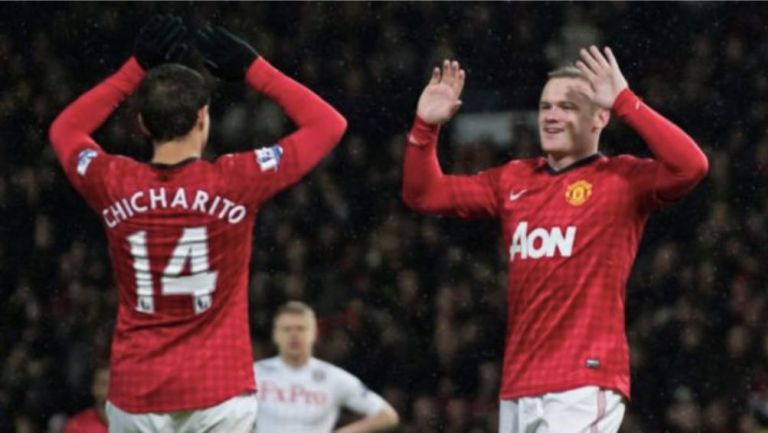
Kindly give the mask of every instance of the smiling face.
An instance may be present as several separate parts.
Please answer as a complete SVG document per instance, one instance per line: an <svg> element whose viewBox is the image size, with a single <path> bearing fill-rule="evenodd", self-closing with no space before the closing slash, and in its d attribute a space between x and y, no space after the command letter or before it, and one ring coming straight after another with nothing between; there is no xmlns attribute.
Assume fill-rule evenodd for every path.
<svg viewBox="0 0 768 433"><path fill-rule="evenodd" d="M609 113L605 110L599 108L591 101L590 96L592 90L587 80L577 77L553 77L546 84L542 92L539 105L539 132L542 149L546 154L555 168L561 168L597 152L599 135L603 128L607 125L609 118Z"/></svg>

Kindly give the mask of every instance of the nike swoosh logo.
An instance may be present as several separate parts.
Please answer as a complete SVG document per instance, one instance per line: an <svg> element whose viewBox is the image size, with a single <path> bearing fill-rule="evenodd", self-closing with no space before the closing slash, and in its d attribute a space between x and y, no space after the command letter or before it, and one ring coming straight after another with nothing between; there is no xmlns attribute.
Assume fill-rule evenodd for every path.
<svg viewBox="0 0 768 433"><path fill-rule="evenodd" d="M515 201L519 199L523 194L527 192L527 189L525 189L518 192L510 191L510 193L509 197L510 201Z"/></svg>

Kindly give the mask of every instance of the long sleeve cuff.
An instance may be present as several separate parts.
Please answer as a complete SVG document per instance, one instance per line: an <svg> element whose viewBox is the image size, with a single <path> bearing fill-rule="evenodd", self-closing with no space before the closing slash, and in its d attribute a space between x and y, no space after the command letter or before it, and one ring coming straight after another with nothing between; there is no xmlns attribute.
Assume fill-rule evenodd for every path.
<svg viewBox="0 0 768 433"><path fill-rule="evenodd" d="M438 137L440 129L440 125L432 125L427 123L417 115L415 117L413 125L408 135L407 140L408 144L420 147L433 147L437 145Z"/></svg>
<svg viewBox="0 0 768 433"><path fill-rule="evenodd" d="M259 56L256 60L253 61L246 72L245 80L253 89L261 93L268 93L268 88L276 76L282 75L283 74L270 64L263 56Z"/></svg>
<svg viewBox="0 0 768 433"><path fill-rule="evenodd" d="M645 105L641 99L629 88L625 88L617 97L613 104L612 111L618 115L621 119L625 119L629 117L634 113L640 110Z"/></svg>
<svg viewBox="0 0 768 433"><path fill-rule="evenodd" d="M139 64L135 57L131 57L122 65L118 71L113 74L110 81L114 85L122 92L125 94L130 94L137 88L146 75L146 73Z"/></svg>

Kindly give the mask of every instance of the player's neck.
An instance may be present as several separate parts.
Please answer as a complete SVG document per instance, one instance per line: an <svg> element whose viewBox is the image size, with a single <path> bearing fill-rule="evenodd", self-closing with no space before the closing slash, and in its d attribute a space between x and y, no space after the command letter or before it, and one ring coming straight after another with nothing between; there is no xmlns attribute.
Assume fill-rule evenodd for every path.
<svg viewBox="0 0 768 433"><path fill-rule="evenodd" d="M583 151L564 154L549 153L546 155L549 166L556 171L563 169L572 165L577 162L589 157L597 153L597 145L593 148L588 148Z"/></svg>
<svg viewBox="0 0 768 433"><path fill-rule="evenodd" d="M292 356L282 355L280 356L284 363L294 368L299 368L305 366L309 361L312 355L306 355Z"/></svg>
<svg viewBox="0 0 768 433"><path fill-rule="evenodd" d="M97 414L97 415L102 421L107 422L107 418L105 410L105 406L104 404L100 404L96 403L98 404L94 404L94 408Z"/></svg>
<svg viewBox="0 0 768 433"><path fill-rule="evenodd" d="M202 147L200 143L200 139L194 132L187 135L173 140L161 142L155 142L154 154L151 162L158 164L175 164L190 158L200 158Z"/></svg>

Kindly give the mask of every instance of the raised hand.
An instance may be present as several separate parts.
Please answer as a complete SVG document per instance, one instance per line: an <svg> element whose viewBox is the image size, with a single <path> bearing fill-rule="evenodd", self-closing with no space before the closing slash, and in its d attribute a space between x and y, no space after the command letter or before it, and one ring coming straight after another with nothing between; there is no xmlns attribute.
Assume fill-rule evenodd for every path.
<svg viewBox="0 0 768 433"><path fill-rule="evenodd" d="M450 61L446 59L443 63L442 70L438 67L435 67L430 80L420 96L417 107L417 115L427 123L435 125L444 123L451 119L461 106L460 96L465 83L465 71L461 69L458 61Z"/></svg>
<svg viewBox="0 0 768 433"><path fill-rule="evenodd" d="M628 84L622 73L612 52L609 47L604 47L604 53L600 51L597 47L593 45L588 49L583 47L580 51L581 60L576 62L576 66L585 76L590 83L594 93L590 95L594 103L605 109L610 110L621 91L627 88Z"/></svg>
<svg viewBox="0 0 768 433"><path fill-rule="evenodd" d="M210 25L196 32L196 44L204 59L204 64L212 74L222 79L230 81L238 81L243 79L249 67L258 56L257 52L250 44L231 33L222 27Z"/></svg>
<svg viewBox="0 0 768 433"><path fill-rule="evenodd" d="M147 70L164 63L179 63L185 59L188 51L188 45L184 41L187 29L180 18L170 14L162 15L158 14L153 16L141 29L135 41L134 51L136 59L143 69Z"/></svg>

